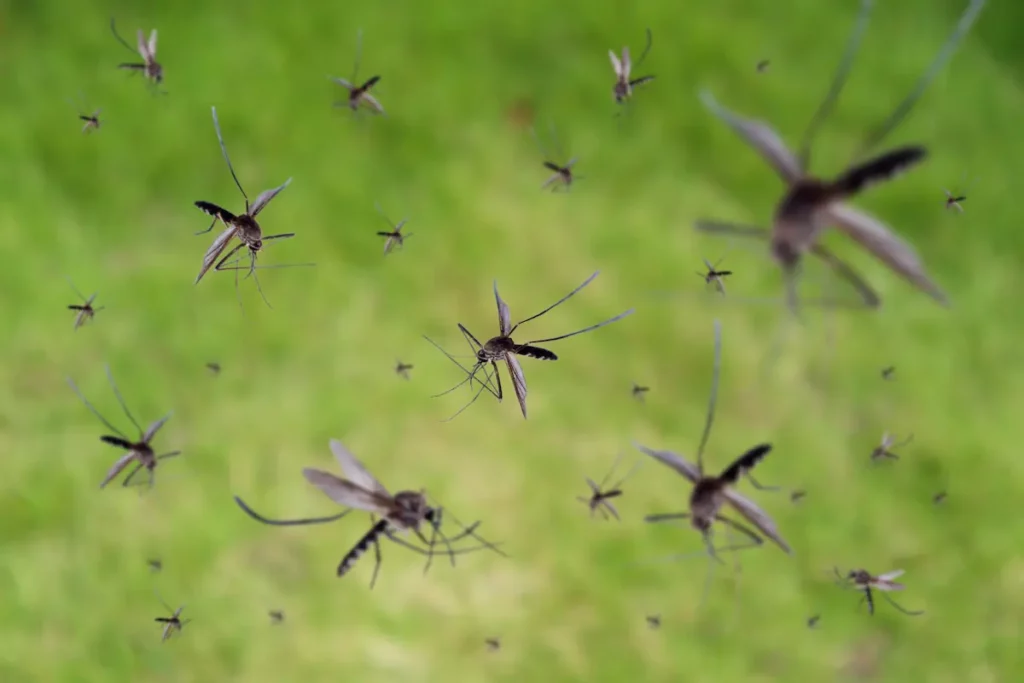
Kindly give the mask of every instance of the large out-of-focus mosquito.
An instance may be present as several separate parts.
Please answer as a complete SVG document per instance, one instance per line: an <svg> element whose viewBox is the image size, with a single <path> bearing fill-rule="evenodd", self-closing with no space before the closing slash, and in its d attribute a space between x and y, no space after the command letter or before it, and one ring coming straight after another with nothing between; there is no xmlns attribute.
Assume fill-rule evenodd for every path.
<svg viewBox="0 0 1024 683"><path fill-rule="evenodd" d="M158 598L168 613L172 613L170 617L158 617L154 619L155 622L164 624L162 639L163 642L170 638L174 631L181 631L185 625L191 622L191 619L182 620L180 616L185 606L184 604L177 608L177 610L172 610L158 593Z"/></svg>
<svg viewBox="0 0 1024 683"><path fill-rule="evenodd" d="M825 180L808 175L811 140L817 128L830 112L847 78L871 9L871 0L863 0L858 21L827 95L808 126L798 156L793 154L774 130L763 121L741 118L718 104L708 92L702 93L701 98L708 109L761 154L786 183L786 192L776 207L771 230L708 220L697 221L696 228L701 231L769 241L773 258L785 272L787 302L791 310L797 311L796 282L801 258L807 251L821 259L856 289L864 307L875 308L880 305L880 298L859 275L818 242L821 232L835 225L888 267L942 304L949 305L946 296L928 276L921 260L912 247L901 239L879 220L844 203L873 184L888 180L922 161L928 152L920 145L901 146L864 161L854 161L837 177ZM910 94L878 128L867 137L857 157L861 159L904 118L938 71L946 62L985 4L985 0L971 0L954 31Z"/></svg>
<svg viewBox="0 0 1024 683"><path fill-rule="evenodd" d="M542 360L557 360L558 356L550 350L534 345L564 339L597 329L617 321L633 313L635 309L630 309L612 318L577 331L553 337L533 340L517 344L511 336L519 326L542 316L570 298L586 286L598 275L598 270L571 292L539 313L512 324L509 308L499 295L496 280L493 287L499 318L499 335L491 338L483 344L462 324L457 325L474 353L476 362L469 370L432 340L425 338L441 351L466 374L466 378L450 389L434 396L444 395L469 382L471 387L478 371L484 369L485 378L473 398L446 421L453 419L475 401L485 389L501 401L503 396L497 362L505 360L524 419L528 416L526 403L527 389L525 377L517 356L524 356ZM490 379L492 375L496 382L496 386L492 386ZM486 371L489 364L493 370L493 375Z"/></svg>
<svg viewBox="0 0 1024 683"><path fill-rule="evenodd" d="M345 106L358 113L361 105L365 105L364 109L368 109L377 114L386 114L382 106L370 91L379 81L381 77L377 74L371 77L360 85L357 79L361 58L362 30L357 32L357 44L355 61L350 81L336 77L328 77L336 83L344 87L349 92L346 101L338 102L333 106Z"/></svg>
<svg viewBox="0 0 1024 683"><path fill-rule="evenodd" d="M403 219L396 225L389 219L377 203L376 209L384 219L391 229L390 231L377 231L377 235L386 238L384 246L384 254L386 255L391 252L394 246L403 247L405 239L413 236L413 233L403 234L402 229L407 222L407 219Z"/></svg>
<svg viewBox="0 0 1024 683"><path fill-rule="evenodd" d="M74 324L76 330L94 317L95 313L106 308L102 306L97 308L93 306L93 302L99 292L94 293L87 298L78 290L70 279L65 277L71 288L82 301L82 304L67 305L67 309L77 311Z"/></svg>
<svg viewBox="0 0 1024 683"><path fill-rule="evenodd" d="M586 481L592 492L589 498L585 497L577 497L577 500L587 505L590 510L590 516L593 517L595 511L600 511L605 519L609 519L609 513L617 520L621 520L615 506L610 502L611 498L619 497L623 494L622 485L632 476L643 462L639 460L618 482L606 489L605 486L617 468L622 456L621 452L616 458L611 468L598 485L587 476Z"/></svg>
<svg viewBox="0 0 1024 683"><path fill-rule="evenodd" d="M615 74L616 79L613 89L613 95L617 103L622 104L631 98L633 87L647 83L654 79L654 74L635 78L630 77L633 67L639 69L652 47L652 33L649 27L646 31L646 46L639 60L633 65L628 46L622 48L621 59L613 50L609 50L609 55Z"/></svg>
<svg viewBox="0 0 1024 683"><path fill-rule="evenodd" d="M701 259L707 269L706 272L697 272L698 275L704 279L706 285L713 284L716 290L722 295L726 294L724 278L734 273L728 270L717 270L718 266L725 257L721 258L713 265L706 259Z"/></svg>
<svg viewBox="0 0 1024 683"><path fill-rule="evenodd" d="M890 434L889 432L885 432L878 446L874 447L871 454L872 461L878 461L884 459L898 460L899 456L894 450L910 444L913 439L913 434L909 435L906 439L898 443L895 443L895 436Z"/></svg>
<svg viewBox="0 0 1024 683"><path fill-rule="evenodd" d="M549 151L541 141L535 128L531 128L531 132L539 149L544 157L543 166L554 173L540 186L542 190L551 187L552 191L558 191L562 189L569 191L574 181L582 180L585 176L574 175L573 168L579 157L573 157L563 164L561 161L565 156L558 141L557 133L553 121L550 125L550 132L553 149ZM551 161L555 158L559 161Z"/></svg>
<svg viewBox="0 0 1024 683"><path fill-rule="evenodd" d="M161 85L163 78L163 70L161 65L157 62L155 57L157 48L157 29L152 30L148 41L146 40L142 29L137 30L137 52L144 62L138 63L120 63L117 68L132 70L134 72L141 72L155 87ZM130 52L137 53L116 31L115 20L111 17L110 27L114 37Z"/></svg>
<svg viewBox="0 0 1024 683"><path fill-rule="evenodd" d="M835 575L841 584L862 591L864 595L863 601L867 602L869 614L874 614L874 608L873 591L878 591L881 596L900 612L910 616L921 616L925 611L911 611L902 607L887 595L887 592L904 590L905 585L893 581L904 573L903 569L894 570L878 576L874 576L864 569L851 570L844 577L837 568L834 568Z"/></svg>
<svg viewBox="0 0 1024 683"><path fill-rule="evenodd" d="M127 487L138 472L143 468L147 470L149 478L149 487L153 485L155 468L160 460L180 455L180 450L156 455L150 443L167 420L171 417L171 412L152 423L144 432L129 410L115 382L108 365L106 371L110 385L123 411L140 435L134 442L109 422L84 396L71 378L67 378L68 383L85 405L114 435L104 435L100 437L103 442L124 450L125 454L114 463L100 485L101 489L120 474L130 463L137 462L136 467L123 479L122 486Z"/></svg>

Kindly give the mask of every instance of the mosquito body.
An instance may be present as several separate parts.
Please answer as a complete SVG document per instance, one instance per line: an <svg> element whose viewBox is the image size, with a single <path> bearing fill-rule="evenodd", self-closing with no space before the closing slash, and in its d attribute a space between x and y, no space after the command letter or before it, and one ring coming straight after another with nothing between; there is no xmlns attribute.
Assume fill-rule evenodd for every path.
<svg viewBox="0 0 1024 683"><path fill-rule="evenodd" d="M106 369L109 382L123 411L138 432L138 438L133 441L104 418L84 396L71 378L67 378L68 383L85 405L114 435L104 435L100 437L103 442L124 450L125 454L114 463L100 485L101 490L134 461L137 465L125 478L121 485L127 487L140 469L146 468L149 478L149 487L153 485L155 468L160 460L180 455L180 450L157 455L151 446L151 442L161 428L171 416L171 412L149 425L144 432L129 410L119 391L108 365Z"/></svg>
<svg viewBox="0 0 1024 683"><path fill-rule="evenodd" d="M552 140L554 148L554 155L550 154L545 148L537 134L535 129L531 129L532 133L539 148L545 159L542 163L543 167L554 173L540 186L542 190L550 188L554 191L561 189L569 191L574 181L583 179L583 176L574 175L573 166L578 162L578 157L573 157L564 164L551 160L552 157L559 159L566 158L558 141L557 133L552 122L550 127Z"/></svg>
<svg viewBox="0 0 1024 683"><path fill-rule="evenodd" d="M68 305L67 308L77 312L75 317L74 328L76 330L87 322L93 319L96 313L106 307L94 307L93 303L98 293L94 293L87 298L79 292L71 280L66 278L73 291L82 300L81 304Z"/></svg>
<svg viewBox="0 0 1024 683"><path fill-rule="evenodd" d="M642 403L644 403L646 394L650 391L650 387L645 386L641 386L634 383L631 391L633 398Z"/></svg>
<svg viewBox="0 0 1024 683"><path fill-rule="evenodd" d="M163 566L162 561L158 558L154 558L147 560L147 564L154 573L162 571Z"/></svg>
<svg viewBox="0 0 1024 683"><path fill-rule="evenodd" d="M79 114L78 118L84 122L82 129L83 134L90 132L92 130L98 130L101 124L99 116L101 109L97 109L90 115Z"/></svg>
<svg viewBox="0 0 1024 683"><path fill-rule="evenodd" d="M191 619L182 620L180 616L185 606L181 605L177 610L173 610L158 596L158 598L165 608L169 613L173 612L170 617L158 617L154 619L155 622L164 624L162 639L163 642L170 638L174 631L181 631L185 625L191 621Z"/></svg>
<svg viewBox="0 0 1024 683"><path fill-rule="evenodd" d="M913 441L913 434L909 435L905 440L899 443L895 443L895 437L887 432L883 436L881 442L873 450L871 454L872 461L878 461L884 459L899 460L899 455L893 450L907 445Z"/></svg>
<svg viewBox="0 0 1024 683"><path fill-rule="evenodd" d="M285 618L285 613L281 610L271 610L267 613L273 624L279 624L283 622Z"/></svg>
<svg viewBox="0 0 1024 683"><path fill-rule="evenodd" d="M937 505L943 503L946 499L948 495L946 491L942 491L938 493L933 497L933 503Z"/></svg>
<svg viewBox="0 0 1024 683"><path fill-rule="evenodd" d="M616 79L613 89L613 95L617 104L623 104L632 97L633 88L646 83L654 79L655 75L649 75L633 78L631 74L633 67L628 46L622 48L621 59L613 50L609 50L609 55L615 74ZM642 65L652 46L652 32L647 28L646 33L647 42L644 51L634 67L638 69Z"/></svg>
<svg viewBox="0 0 1024 683"><path fill-rule="evenodd" d="M956 195L945 189L943 190L946 195L946 200L945 205L946 209L955 208L958 212L963 213L963 208L961 203L967 199L966 195Z"/></svg>
<svg viewBox="0 0 1024 683"><path fill-rule="evenodd" d="M466 374L466 378L450 389L435 396L444 395L468 382L471 388L478 371L484 369L485 378L475 396L448 420L453 419L475 401L485 388L500 402L503 396L497 362L505 360L524 419L527 415L526 401L527 391L525 376L517 356L523 356L541 360L557 360L558 356L553 352L536 344L557 341L597 329L617 321L633 313L635 309L630 309L610 319L577 331L553 337L518 343L512 339L512 334L523 324L540 317L570 298L586 286L598 275L599 271L594 273L583 283L564 297L539 313L512 324L509 308L499 295L496 280L494 284L494 293L498 311L499 335L488 339L483 345L462 323L457 325L474 353L476 362L469 370L428 337L427 340L439 349ZM490 384L491 376L496 380L496 388ZM486 372L489 364L494 374Z"/></svg>
<svg viewBox="0 0 1024 683"><path fill-rule="evenodd" d="M698 275L704 279L706 285L713 284L718 292L723 295L726 293L724 278L733 274L732 271L724 270L717 270L718 265L721 263L721 259L713 265L706 259L701 259L707 269L706 272L697 272Z"/></svg>
<svg viewBox="0 0 1024 683"><path fill-rule="evenodd" d="M821 616L819 613L808 618L807 623L807 627L811 629L815 629L820 621Z"/></svg>
<svg viewBox="0 0 1024 683"><path fill-rule="evenodd" d="M875 576L863 569L850 570L844 577L836 567L835 574L838 579L857 590L862 591L869 610L869 614L874 614L874 605L873 592L878 591L881 596L900 612L910 616L918 616L924 614L924 611L909 611L899 605L885 593L904 590L905 586L893 580L903 575L904 570L895 570L879 576Z"/></svg>
<svg viewBox="0 0 1024 683"><path fill-rule="evenodd" d="M795 504L800 502L806 495L806 491L802 490L796 490L791 492L790 498L791 502Z"/></svg>
<svg viewBox="0 0 1024 683"><path fill-rule="evenodd" d="M600 511L604 518L609 520L609 513L617 520L621 520L615 507L609 500L623 494L621 487L627 481L642 463L638 461L621 480L606 490L605 486L617 468L622 456L620 454L616 459L612 467L599 484L595 484L593 480L587 477L586 481L592 492L590 497L576 497L579 501L589 506L591 519L596 511Z"/></svg>
<svg viewBox="0 0 1024 683"><path fill-rule="evenodd" d="M400 248L404 246L404 240L412 236L412 233L406 234L402 234L402 229L407 222L407 219L403 219L396 225L391 222L383 212L378 205L377 210L392 229L389 231L377 231L377 236L385 237L384 254L388 255L396 245Z"/></svg>
<svg viewBox="0 0 1024 683"><path fill-rule="evenodd" d="M786 192L776 207L771 229L701 220L695 224L699 231L768 240L774 260L786 274L787 304L796 311L796 279L801 258L810 251L856 289L864 308L877 308L881 301L873 289L851 268L818 242L822 232L833 225L847 234L886 266L943 305L949 305L945 295L929 277L917 253L878 219L845 204L872 185L889 180L923 161L927 154L925 147L917 145L899 147L862 161L854 161L836 177L824 179L808 175L811 140L818 126L830 112L846 80L870 14L871 0L863 0L857 24L829 91L806 131L799 155L794 155L771 127L762 121L741 118L718 104L709 93L702 93L701 98L706 107L759 153L773 168L786 184ZM937 72L945 63L984 5L985 0L971 0L957 27L908 97L900 104L889 118L869 136L862 149L861 156L879 143L906 115Z"/></svg>
<svg viewBox="0 0 1024 683"><path fill-rule="evenodd" d="M384 109L370 91L379 81L381 77L377 75L372 76L359 86L358 73L361 57L362 30L357 33L357 44L356 57L351 78L350 80L334 77L330 77L333 81L347 90L348 94L346 101L335 103L335 106L346 106L354 112L358 112L361 106L377 114L385 114Z"/></svg>
<svg viewBox="0 0 1024 683"><path fill-rule="evenodd" d="M130 70L141 73L156 86L161 85L163 78L163 68L156 60L157 40L157 29L152 29L148 42L145 38L143 30L139 29L137 33L137 52L141 57L143 61L139 63L120 63L117 68ZM136 52L116 31L115 20L111 18L111 30L115 38L130 52Z"/></svg>
<svg viewBox="0 0 1024 683"><path fill-rule="evenodd" d="M403 379L408 380L410 379L409 371L415 367L411 364L404 363L400 360L398 360L395 369L395 373L403 378Z"/></svg>

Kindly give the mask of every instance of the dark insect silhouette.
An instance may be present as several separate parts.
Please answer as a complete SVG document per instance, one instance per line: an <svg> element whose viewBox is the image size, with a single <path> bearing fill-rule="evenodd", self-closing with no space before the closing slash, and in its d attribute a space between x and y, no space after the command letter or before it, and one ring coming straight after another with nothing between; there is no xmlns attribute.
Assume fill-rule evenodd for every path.
<svg viewBox="0 0 1024 683"><path fill-rule="evenodd" d="M617 483L605 490L605 486L617 468L622 457L620 453L614 462L612 467L599 484L595 484L593 480L587 477L586 481L592 492L590 497L577 497L578 501L588 505L592 518L595 511L600 511L605 519L609 519L609 514L619 521L619 515L614 505L610 502L611 498L620 497L623 493L621 487L635 472L643 462L639 461Z"/></svg>
<svg viewBox="0 0 1024 683"><path fill-rule="evenodd" d="M656 630L660 628L662 624L661 616L657 614L647 615L646 620L648 627L652 629L652 630Z"/></svg>
<svg viewBox="0 0 1024 683"><path fill-rule="evenodd" d="M622 48L621 59L613 50L609 50L609 55L615 74L616 79L613 88L613 94L616 102L621 105L632 97L633 88L646 83L654 79L655 75L650 75L634 78L630 75L634 67L628 46ZM646 46L640 58L635 65L637 69L642 65L652 46L652 34L649 27L646 31Z"/></svg>
<svg viewBox="0 0 1024 683"><path fill-rule="evenodd" d="M106 369L109 382L123 411L140 435L134 442L104 418L84 396L71 378L67 378L68 383L85 405L114 435L104 435L100 437L103 442L124 450L125 454L114 463L100 485L101 490L130 464L135 461L136 467L123 479L122 486L127 487L138 472L143 468L147 470L149 481L149 487L153 487L155 470L159 461L180 455L180 450L157 455L150 444L166 421L171 417L171 413L152 423L144 432L129 410L118 389L108 365Z"/></svg>
<svg viewBox="0 0 1024 683"><path fill-rule="evenodd" d="M489 651L494 652L499 650L501 646L500 638L496 637L490 637L485 639L485 643Z"/></svg>
<svg viewBox="0 0 1024 683"><path fill-rule="evenodd" d="M207 368L214 376L219 375L222 369L219 363L215 362L209 362L205 364Z"/></svg>
<svg viewBox="0 0 1024 683"><path fill-rule="evenodd" d="M802 490L796 490L791 492L790 499L792 503L797 503L801 501L806 495L806 491Z"/></svg>
<svg viewBox="0 0 1024 683"><path fill-rule="evenodd" d="M631 392L633 397L640 402L643 403L645 402L645 397L647 392L649 392L650 388L646 386L641 386L634 383Z"/></svg>
<svg viewBox="0 0 1024 683"><path fill-rule="evenodd" d="M148 41L146 41L143 30L139 29L137 33L137 52L142 59L142 63L120 63L117 68L132 70L134 72L141 72L155 87L162 83L163 77L163 68L156 60L157 40L157 29L152 30ZM130 52L135 53L136 51L117 33L114 18L111 18L110 27L115 38Z"/></svg>
<svg viewBox="0 0 1024 683"><path fill-rule="evenodd" d="M966 191L967 187L963 190L951 192L949 189L943 189L946 196L945 206L946 210L955 208L958 212L963 213L964 209L961 203L967 199Z"/></svg>
<svg viewBox="0 0 1024 683"><path fill-rule="evenodd" d="M330 77L333 81L347 90L348 94L346 101L335 103L335 106L346 106L355 112L359 111L361 106L377 114L385 114L384 109L370 91L379 81L381 77L377 74L371 77L360 85L357 79L361 57L362 31L357 32L357 43L356 56L351 79L347 80L336 77Z"/></svg>
<svg viewBox="0 0 1024 683"><path fill-rule="evenodd" d="M879 445L874 448L871 454L872 461L876 461L884 459L890 459L895 460L899 459L899 455L893 451L896 449L905 446L912 442L913 438L912 434L906 439L899 443L895 443L895 437L887 432L885 432Z"/></svg>
<svg viewBox="0 0 1024 683"><path fill-rule="evenodd" d="M162 570L163 566L162 561L158 558L153 558L146 561L152 572L158 572Z"/></svg>
<svg viewBox="0 0 1024 683"><path fill-rule="evenodd" d="M933 497L933 503L937 505L943 503L946 499L948 495L946 491L942 491L938 493Z"/></svg>
<svg viewBox="0 0 1024 683"><path fill-rule="evenodd" d="M760 73L765 73L768 69L770 65L770 60L764 59L758 62L756 66L756 70Z"/></svg>
<svg viewBox="0 0 1024 683"><path fill-rule="evenodd" d="M279 624L283 622L285 618L285 613L281 610L271 610L267 613L273 624Z"/></svg>
<svg viewBox="0 0 1024 683"><path fill-rule="evenodd" d="M881 371L881 375L884 380L890 380L893 378L895 370L896 370L895 366L888 366Z"/></svg>
<svg viewBox="0 0 1024 683"><path fill-rule="evenodd" d="M704 279L705 284L713 284L718 292L723 295L726 293L724 281L724 278L733 274L730 270L716 270L723 259L721 259L713 265L706 259L702 259L706 268L706 272L696 272L700 277Z"/></svg>
<svg viewBox="0 0 1024 683"><path fill-rule="evenodd" d="M72 103L78 110L78 116L79 120L83 121L82 134L88 133L92 130L97 130L101 127L101 122L99 118L102 109L96 109L90 114L83 113L89 108L84 108ZM82 104L86 104L80 92L78 97L82 100Z"/></svg>
<svg viewBox="0 0 1024 683"><path fill-rule="evenodd" d="M174 631L181 631L185 625L191 622L191 619L182 620L180 616L185 606L183 603L177 610L172 610L162 598L157 594L158 598L168 613L172 613L170 617L158 617L154 619L155 622L164 624L162 636L162 642L170 638Z"/></svg>
<svg viewBox="0 0 1024 683"><path fill-rule="evenodd" d="M867 602L869 614L874 614L874 605L873 592L875 591L900 612L910 616L918 616L924 614L924 611L909 611L899 605L887 595L887 592L904 590L905 586L893 580L903 575L904 570L895 570L879 576L875 576L862 569L851 570L844 576L835 568L835 574L838 580L847 586L863 592L864 596L863 601Z"/></svg>
<svg viewBox="0 0 1024 683"><path fill-rule="evenodd" d="M68 305L67 309L77 311L75 318L74 327L76 330L94 317L95 313L106 307L94 307L93 303L98 293L94 293L87 298L76 288L70 278L66 278L67 282L78 297L82 300L81 304Z"/></svg>
<svg viewBox="0 0 1024 683"><path fill-rule="evenodd" d="M917 253L879 220L844 203L872 185L889 180L921 162L927 154L925 147L917 145L899 147L865 160L855 160L839 175L831 179L822 179L808 175L811 142L817 128L829 114L847 78L871 9L871 0L863 0L860 15L830 89L807 129L798 156L793 154L774 130L766 122L739 117L717 103L709 93L702 93L701 98L708 109L761 154L786 183L786 193L776 207L771 230L707 220L696 221L696 229L706 232L768 240L773 258L781 267L786 277L786 298L789 308L795 313L797 308L796 282L802 255L810 251L857 290L861 307L876 308L881 304L877 293L854 271L818 242L822 232L833 225L840 229L893 271L944 305L949 305L946 296L930 279ZM907 114L938 71L946 62L983 7L985 0L972 0L955 30L910 94L879 127L868 136L858 155L859 159L881 141ZM841 305L840 301L825 300L819 303Z"/></svg>
<svg viewBox="0 0 1024 683"><path fill-rule="evenodd" d="M550 350L537 346L537 344L561 340L603 327L630 315L636 309L630 309L612 318L580 330L558 336L516 343L511 336L522 324L537 319L567 300L586 286L598 275L599 271L594 273L583 283L561 299L539 313L512 324L509 308L499 295L496 280L494 284L494 293L498 311L499 325L499 335L491 338L483 344L461 323L457 325L474 353L476 362L469 370L432 340L425 338L441 351L466 374L466 378L450 389L434 396L442 396L469 382L471 390L478 371L484 369L485 379L471 400L445 421L452 420L476 400L486 388L500 402L503 396L497 362L505 360L524 419L527 415L526 401L527 389L525 377L517 356L524 356L541 360L557 360L558 356ZM493 370L493 374L487 373L486 369L489 364ZM496 382L496 387L489 381L493 377Z"/></svg>
<svg viewBox="0 0 1024 683"><path fill-rule="evenodd" d="M552 158L564 160L565 156L558 141L556 130L552 122L550 128L554 154L549 153L538 136L535 129L531 129L537 145L545 159L542 165L554 173L540 186L542 190L551 187L552 191L564 190L569 191L574 181L583 179L583 176L574 175L573 167L578 161L578 157L573 157L563 164L559 161L552 161Z"/></svg>
<svg viewBox="0 0 1024 683"><path fill-rule="evenodd" d="M394 246L404 247L404 240L412 236L412 233L406 234L401 233L402 229L407 222L405 218L396 225L391 222L389 218L384 214L379 205L376 205L377 210L392 229L389 231L377 231L376 235L386 237L384 248L384 254L386 255L391 252Z"/></svg>
<svg viewBox="0 0 1024 683"><path fill-rule="evenodd" d="M808 628L812 629L816 628L820 620L821 616L819 613L808 618L807 623Z"/></svg>
<svg viewBox="0 0 1024 683"><path fill-rule="evenodd" d="M411 364L404 363L400 360L398 360L395 369L396 374L402 377L403 379L408 380L410 379L409 371L415 367Z"/></svg>

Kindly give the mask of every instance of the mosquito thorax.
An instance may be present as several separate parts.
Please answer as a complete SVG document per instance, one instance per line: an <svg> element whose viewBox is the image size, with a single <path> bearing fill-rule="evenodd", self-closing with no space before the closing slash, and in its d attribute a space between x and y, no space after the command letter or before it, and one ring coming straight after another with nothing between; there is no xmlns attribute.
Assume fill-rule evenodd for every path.
<svg viewBox="0 0 1024 683"><path fill-rule="evenodd" d="M403 491L395 495L394 499L397 515L397 521L401 524L407 527L416 527L422 519L424 519L430 509L423 495L419 492Z"/></svg>

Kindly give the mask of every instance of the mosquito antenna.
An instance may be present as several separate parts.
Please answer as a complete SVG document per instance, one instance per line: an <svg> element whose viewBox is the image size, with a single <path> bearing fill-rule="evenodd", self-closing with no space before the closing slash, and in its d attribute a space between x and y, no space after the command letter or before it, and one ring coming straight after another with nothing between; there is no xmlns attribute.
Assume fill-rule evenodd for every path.
<svg viewBox="0 0 1024 683"><path fill-rule="evenodd" d="M574 332L551 338L532 340L526 343L531 344L556 341L591 331L610 324L630 315L635 312L635 308L632 308L612 318L588 327Z"/></svg>
<svg viewBox="0 0 1024 683"><path fill-rule="evenodd" d="M337 514L325 517L296 519L290 520L276 520L267 518L256 512L250 507L238 496L233 496L235 503L249 516L257 521L267 525L286 526L309 525L332 522L340 519L350 513L353 509L347 509Z"/></svg>
<svg viewBox="0 0 1024 683"><path fill-rule="evenodd" d="M639 69L641 65L642 65L652 46L652 32L650 28L646 28L646 43L645 48L640 58L636 63L632 65L632 68Z"/></svg>
<svg viewBox="0 0 1024 683"><path fill-rule="evenodd" d="M133 54L138 54L137 50L133 48L120 36L116 30L115 21L114 17L111 17L110 23L110 27L112 32L114 36L127 50Z"/></svg>
<svg viewBox="0 0 1024 683"><path fill-rule="evenodd" d="M971 0L970 4L961 16L957 26L927 70L918 81L911 93L883 123L871 133L862 145L858 157L863 155L871 148L882 140L910 111L917 100L923 93L938 72L950 58L963 37L969 30L985 5L986 0Z"/></svg>
<svg viewBox="0 0 1024 683"><path fill-rule="evenodd" d="M562 298L550 306L546 308L539 313L518 322L512 328L506 335L509 336L521 325L537 318L545 314L570 298L577 293L592 281L598 275L600 271L596 271L580 285Z"/></svg>
<svg viewBox="0 0 1024 683"><path fill-rule="evenodd" d="M717 397L721 364L721 351L722 347L721 336L721 321L715 318L714 323L715 338L712 385L709 400L705 424L697 454L697 469L700 476L704 475L703 460L703 454L714 420L715 408Z"/></svg>
<svg viewBox="0 0 1024 683"><path fill-rule="evenodd" d="M217 136L223 155L233 179L236 185L242 194L245 200L246 213L249 213L249 199L239 181L231 163L229 157L222 135L215 107L212 108L213 119Z"/></svg>
<svg viewBox="0 0 1024 683"><path fill-rule="evenodd" d="M813 136L820 125L831 112L848 77L868 23L872 6L874 0L861 0L861 8L853 32L848 40L844 54L825 98L819 107L805 132L798 157L801 169L807 170L810 160L810 148Z"/></svg>
<svg viewBox="0 0 1024 683"><path fill-rule="evenodd" d="M166 610L170 614L175 615L175 611L170 607L162 597L158 590L154 587L154 593L158 599L158 600Z"/></svg>

